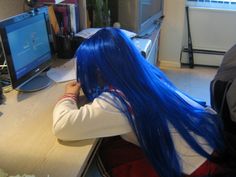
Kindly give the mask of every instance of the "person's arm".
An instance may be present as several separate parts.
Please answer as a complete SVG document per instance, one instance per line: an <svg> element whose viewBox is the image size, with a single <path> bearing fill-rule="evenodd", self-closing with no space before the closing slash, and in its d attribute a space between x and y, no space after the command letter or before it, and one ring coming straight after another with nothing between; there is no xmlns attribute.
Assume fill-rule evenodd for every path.
<svg viewBox="0 0 236 177"><path fill-rule="evenodd" d="M53 114L53 131L56 137L62 140L79 140L91 138L104 137L119 135L131 132L131 128L125 116L116 108L99 97L95 99L91 104L87 104L83 106L78 109L77 104L77 100L80 88L80 84L75 82L67 84L66 88L65 95L59 100L54 109ZM117 99L109 93L104 93L101 95L105 95L114 99Z"/></svg>

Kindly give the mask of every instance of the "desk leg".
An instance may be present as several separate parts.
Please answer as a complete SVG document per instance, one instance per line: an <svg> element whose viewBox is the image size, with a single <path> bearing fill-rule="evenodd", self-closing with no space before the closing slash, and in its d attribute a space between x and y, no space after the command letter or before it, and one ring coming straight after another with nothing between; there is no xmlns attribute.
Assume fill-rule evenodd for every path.
<svg viewBox="0 0 236 177"><path fill-rule="evenodd" d="M96 154L97 150L98 150L100 145L102 141L102 137L101 139L100 137L93 150L93 151L90 156L81 175L82 176L77 176L80 177L85 177L88 170Z"/></svg>

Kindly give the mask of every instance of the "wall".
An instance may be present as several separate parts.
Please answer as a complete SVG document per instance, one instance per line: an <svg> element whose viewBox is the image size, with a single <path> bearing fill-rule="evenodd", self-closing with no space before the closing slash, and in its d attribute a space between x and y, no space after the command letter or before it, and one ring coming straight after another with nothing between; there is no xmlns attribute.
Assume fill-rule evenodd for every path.
<svg viewBox="0 0 236 177"><path fill-rule="evenodd" d="M226 11L222 10L208 9L190 8L189 17L190 15L190 22L193 45L194 48L200 49L204 49L222 51L227 51L232 45L236 43L236 20L235 22L236 12L234 11ZM187 30L185 8L185 0L165 0L164 7L165 18L163 24L161 32L160 41L160 45L159 58L160 66L167 67L180 67L180 57L182 46L187 46ZM223 55L196 54L195 52L194 57L195 64L204 65L219 66L223 58ZM183 53L181 60L184 63L188 63L188 57L187 53Z"/></svg>
<svg viewBox="0 0 236 177"><path fill-rule="evenodd" d="M235 19L236 15L236 11L224 10L209 9L199 8L190 8L189 11L191 32L193 47L195 49L201 49L219 51L226 51L233 46L236 42L236 23ZM200 54L194 53L194 60L196 64L207 65L219 66L222 60L223 55L212 55ZM187 63L188 61L186 52L185 54L184 52L182 60L183 63ZM187 43L187 38L185 34L184 36L184 47ZM186 27L184 33L187 34Z"/></svg>
<svg viewBox="0 0 236 177"><path fill-rule="evenodd" d="M23 7L24 0L0 0L0 20L4 20L3 19L17 14L23 12L23 9L24 5Z"/></svg>
<svg viewBox="0 0 236 177"><path fill-rule="evenodd" d="M182 47L183 35L184 31L185 9L185 0L164 0L164 14L165 16L161 31L160 42L159 57L159 61L161 66L174 67L180 67L180 54Z"/></svg>

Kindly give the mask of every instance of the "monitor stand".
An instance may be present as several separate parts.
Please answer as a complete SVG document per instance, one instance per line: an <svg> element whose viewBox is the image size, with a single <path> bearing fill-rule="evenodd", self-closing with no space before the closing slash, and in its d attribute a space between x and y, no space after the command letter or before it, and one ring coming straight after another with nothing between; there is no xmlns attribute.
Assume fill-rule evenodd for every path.
<svg viewBox="0 0 236 177"><path fill-rule="evenodd" d="M41 90L47 87L52 84L52 80L49 78L48 78L46 74L40 74L24 84L17 88L16 90L23 92L33 92Z"/></svg>

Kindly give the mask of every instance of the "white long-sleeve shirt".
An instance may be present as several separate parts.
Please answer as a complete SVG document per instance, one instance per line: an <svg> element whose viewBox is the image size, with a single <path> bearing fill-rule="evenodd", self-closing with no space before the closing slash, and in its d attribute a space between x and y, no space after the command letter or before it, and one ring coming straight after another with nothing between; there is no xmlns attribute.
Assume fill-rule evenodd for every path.
<svg viewBox="0 0 236 177"><path fill-rule="evenodd" d="M78 109L76 101L72 98L66 97L60 100L56 105L53 112L53 131L56 137L62 140L80 140L92 138L106 137L118 135L121 135L122 138L134 144L139 145L136 137L127 119L124 114L120 112L117 108L100 98L103 97L109 97L113 99L119 99L109 93L105 92L99 97L94 99L92 103L84 105ZM186 142L172 126L171 133L174 144L180 158L180 163L182 163L183 172L186 174L190 174L196 170L199 166L205 162L206 158L201 156L194 151ZM195 135L203 147L210 155L213 151L201 137ZM187 101L194 105L198 107L204 108L189 99L185 96L180 93L177 93L181 96Z"/></svg>

